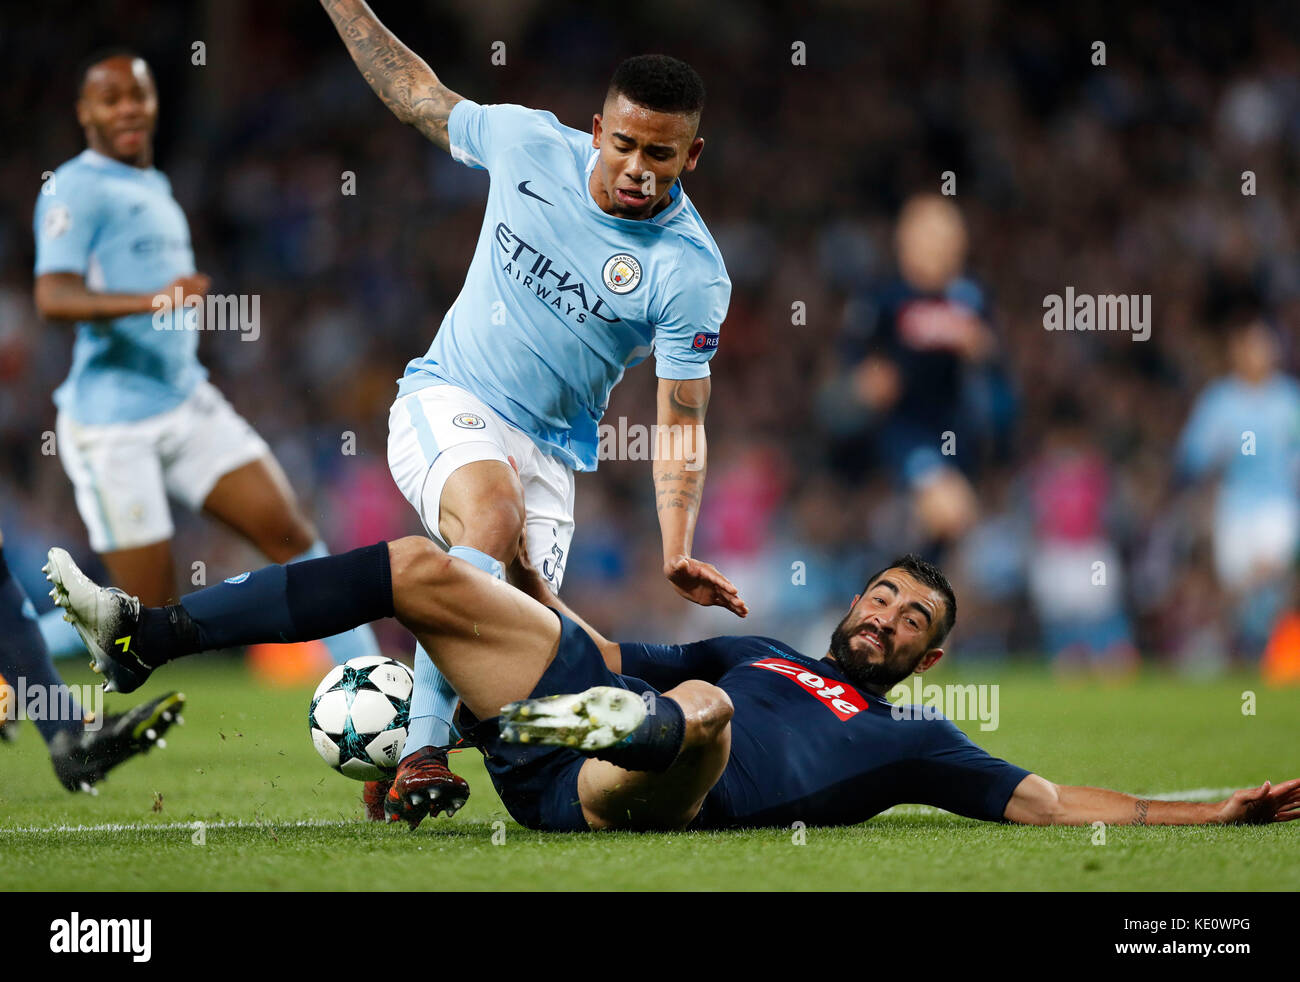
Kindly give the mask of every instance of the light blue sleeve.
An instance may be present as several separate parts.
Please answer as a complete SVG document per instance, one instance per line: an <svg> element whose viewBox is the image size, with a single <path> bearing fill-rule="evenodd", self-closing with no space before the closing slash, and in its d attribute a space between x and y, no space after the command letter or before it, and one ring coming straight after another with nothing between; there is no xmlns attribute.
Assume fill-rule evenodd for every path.
<svg viewBox="0 0 1300 982"><path fill-rule="evenodd" d="M448 132L450 151L453 159L472 168L491 171L499 155L502 151L525 141L533 128L548 117L554 119L551 114L514 104L481 105L471 100L463 100L452 107L448 121Z"/></svg>
<svg viewBox="0 0 1300 982"><path fill-rule="evenodd" d="M94 180L74 172L65 172L52 175L53 193L45 194L45 189L38 195L33 224L36 247L35 276L61 271L86 274L92 249L101 221L101 209Z"/></svg>
<svg viewBox="0 0 1300 982"><path fill-rule="evenodd" d="M1201 477L1216 464L1223 451L1221 428L1218 423L1222 416L1222 390L1216 385L1203 393L1195 404L1191 415L1182 433L1178 444L1177 459L1178 470L1185 478L1194 479Z"/></svg>
<svg viewBox="0 0 1300 982"><path fill-rule="evenodd" d="M1287 378L1286 383L1286 413L1290 424L1287 429L1290 447L1293 453L1300 450L1300 387L1295 380Z"/></svg>
<svg viewBox="0 0 1300 982"><path fill-rule="evenodd" d="M710 372L708 363L717 352L721 325L727 313L732 285L721 262L710 255L708 260L678 265L683 274L665 301L661 316L656 322L654 344L657 378L682 380L708 377Z"/></svg>

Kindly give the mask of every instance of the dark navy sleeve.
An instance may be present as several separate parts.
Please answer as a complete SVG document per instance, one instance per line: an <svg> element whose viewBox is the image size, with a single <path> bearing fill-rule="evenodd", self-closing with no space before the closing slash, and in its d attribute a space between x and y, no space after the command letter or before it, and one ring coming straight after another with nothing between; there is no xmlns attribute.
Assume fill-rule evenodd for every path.
<svg viewBox="0 0 1300 982"><path fill-rule="evenodd" d="M727 636L703 640L682 645L667 645L640 643L620 643L622 666L620 674L638 678L663 691L689 679L698 679L712 684L734 666L756 656L746 643L754 639Z"/></svg>
<svg viewBox="0 0 1300 982"><path fill-rule="evenodd" d="M1031 772L995 757L976 745L948 719L942 718L927 723L932 732L925 744L914 786L920 795L919 803L932 805L966 817L991 821L1001 821L1007 804L1017 786Z"/></svg>

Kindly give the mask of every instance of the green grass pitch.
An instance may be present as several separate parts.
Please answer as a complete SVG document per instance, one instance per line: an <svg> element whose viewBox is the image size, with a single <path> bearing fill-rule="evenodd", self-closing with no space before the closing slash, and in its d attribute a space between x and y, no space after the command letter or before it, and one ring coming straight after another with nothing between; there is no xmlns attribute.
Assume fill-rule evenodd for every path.
<svg viewBox="0 0 1300 982"><path fill-rule="evenodd" d="M110 774L97 797L66 794L55 782L41 740L28 723L16 744L0 745L0 853L9 890L820 890L1295 890L1300 887L1300 823L1255 827L1147 828L1111 827L1098 845L1092 827L1040 829L981 823L925 809L900 808L856 827L832 829L783 830L703 833L546 835L527 831L509 820L474 751L453 755L454 767L472 783L471 801L456 818L427 821L416 833L361 821L360 784L334 774L315 756L305 723L310 691L263 688L249 677L240 662L215 657L167 667L139 696L177 688L187 694L186 725L170 732L167 746ZM1200 683L1152 673L1129 685L1066 685L1041 672L1019 669L999 673L1000 727L982 734L977 723L960 724L983 747L1061 783L1100 785L1143 794L1231 788L1300 776L1300 689L1270 690L1248 675ZM1242 715L1243 692L1256 693L1255 715ZM935 672L929 682L971 681ZM194 842L196 822L205 823L201 845ZM111 696L108 709L136 700ZM73 670L70 682L92 678Z"/></svg>

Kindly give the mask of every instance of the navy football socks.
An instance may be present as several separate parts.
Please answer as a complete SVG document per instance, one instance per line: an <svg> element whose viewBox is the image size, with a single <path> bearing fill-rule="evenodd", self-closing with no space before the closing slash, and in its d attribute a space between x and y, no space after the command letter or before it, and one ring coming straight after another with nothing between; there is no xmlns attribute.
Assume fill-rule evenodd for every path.
<svg viewBox="0 0 1300 982"><path fill-rule="evenodd" d="M177 604L161 608L142 608L138 633L138 655L145 663L155 667L176 658L201 651L261 643L287 643L324 638L394 614L388 544L383 542L341 554L269 567L234 577L186 596Z"/></svg>
<svg viewBox="0 0 1300 982"><path fill-rule="evenodd" d="M18 582L12 577L2 551L0 551L0 673L15 693L24 695L27 705L19 707L33 722L47 743L62 729L78 732L82 729L84 712L58 675L51 661L36 619L35 609ZM56 714L47 710L37 710L33 704L38 698L45 707L68 707L67 718L54 719L44 718Z"/></svg>
<svg viewBox="0 0 1300 982"><path fill-rule="evenodd" d="M685 728L684 714L679 704L673 699L658 694L652 704L652 710L637 728L617 746L589 754L594 757L610 762L627 770L659 772L666 771L676 759L684 742Z"/></svg>

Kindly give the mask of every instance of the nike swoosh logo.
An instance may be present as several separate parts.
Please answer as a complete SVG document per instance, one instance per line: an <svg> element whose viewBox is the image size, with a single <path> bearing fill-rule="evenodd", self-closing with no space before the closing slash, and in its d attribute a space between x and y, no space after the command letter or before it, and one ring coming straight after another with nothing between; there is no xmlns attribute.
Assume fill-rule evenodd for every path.
<svg viewBox="0 0 1300 982"><path fill-rule="evenodd" d="M524 194L549 205L553 206L553 203L543 198L534 192L528 189L529 180L526 180L519 183L517 190Z"/></svg>

